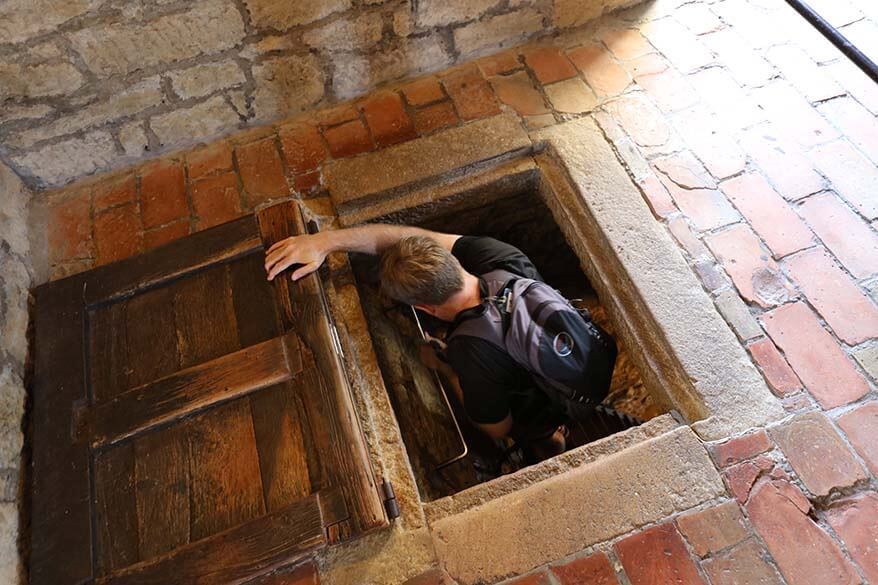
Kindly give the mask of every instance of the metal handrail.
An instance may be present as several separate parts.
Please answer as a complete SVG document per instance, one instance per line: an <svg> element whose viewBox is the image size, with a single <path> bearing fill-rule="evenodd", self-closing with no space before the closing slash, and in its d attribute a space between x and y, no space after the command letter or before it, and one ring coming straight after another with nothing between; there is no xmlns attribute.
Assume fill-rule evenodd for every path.
<svg viewBox="0 0 878 585"><path fill-rule="evenodd" d="M877 84L878 82L878 65L860 50L810 6L801 0L785 0L789 5L804 18Z"/></svg>
<svg viewBox="0 0 878 585"><path fill-rule="evenodd" d="M464 458L468 455L468 445L465 439L450 401L444 385L440 377L436 371L432 370L436 383L440 390L454 425L459 438L463 447L462 453L443 462L437 465L433 471L438 471ZM410 306L410 308L419 332L422 338L426 342L430 342L418 316L417 311L414 307Z"/></svg>

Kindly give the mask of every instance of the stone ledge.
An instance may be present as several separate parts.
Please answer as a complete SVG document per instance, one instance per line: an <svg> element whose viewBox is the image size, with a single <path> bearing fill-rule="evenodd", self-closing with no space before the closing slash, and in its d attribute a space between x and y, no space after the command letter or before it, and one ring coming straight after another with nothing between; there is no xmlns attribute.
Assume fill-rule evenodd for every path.
<svg viewBox="0 0 878 585"><path fill-rule="evenodd" d="M542 565L718 497L724 493L723 484L706 451L690 428L683 427L676 430L516 492L492 500L481 506L435 522L432 526L436 550L443 567L452 577L465 584L491 582L513 575L522 574ZM631 498L619 498L619 494L638 494Z"/></svg>
<svg viewBox="0 0 878 585"><path fill-rule="evenodd" d="M525 151L531 147L531 142L514 113L496 116L354 158L333 161L327 165L324 174L330 195L340 215L344 215L353 208L360 207L384 195L390 195L401 187L414 186L423 181L441 177L450 173L464 174L478 164Z"/></svg>
<svg viewBox="0 0 878 585"><path fill-rule="evenodd" d="M622 292L631 302L623 304L614 298L615 309L639 342L661 360L657 364L647 361L648 369L657 370L665 392L693 424L692 428L705 440L721 439L781 419L785 413L733 333L701 286L667 232L651 215L640 193L619 164L605 164L616 156L592 119L584 118L537 132L534 137L548 146L549 159L542 157L543 174L564 202L573 225L589 225L588 233L578 234L597 266L591 270L614 272L613 298ZM551 171L552 164L563 166L563 171ZM604 276L590 279L597 283L607 280Z"/></svg>

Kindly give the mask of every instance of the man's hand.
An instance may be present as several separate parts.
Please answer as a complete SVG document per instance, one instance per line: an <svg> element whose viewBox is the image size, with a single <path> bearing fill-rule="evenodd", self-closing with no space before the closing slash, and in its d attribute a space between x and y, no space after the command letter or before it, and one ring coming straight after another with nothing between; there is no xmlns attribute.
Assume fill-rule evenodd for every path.
<svg viewBox="0 0 878 585"><path fill-rule="evenodd" d="M330 244L324 233L310 235L293 236L277 242L269 248L266 254L265 267L269 281L273 280L278 274L295 264L302 265L292 273L292 280L297 280L317 270L331 250Z"/></svg>

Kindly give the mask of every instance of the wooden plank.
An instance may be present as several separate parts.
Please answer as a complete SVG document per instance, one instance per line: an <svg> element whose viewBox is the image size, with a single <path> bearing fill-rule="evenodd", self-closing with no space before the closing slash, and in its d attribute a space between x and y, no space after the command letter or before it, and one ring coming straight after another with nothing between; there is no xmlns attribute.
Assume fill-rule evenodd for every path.
<svg viewBox="0 0 878 585"><path fill-rule="evenodd" d="M248 400L236 400L198 416L187 423L190 455L190 479L191 491L190 502L191 540L196 541L250 520L266 512L250 409Z"/></svg>
<svg viewBox="0 0 878 585"><path fill-rule="evenodd" d="M244 347L264 341L279 335L278 319L271 285L267 280L264 264L264 255L261 251L229 264L229 272L239 344Z"/></svg>
<svg viewBox="0 0 878 585"><path fill-rule="evenodd" d="M270 511L281 509L292 502L311 493L311 488L307 452L311 442L310 431L295 384L284 383L251 395L250 401L266 507ZM240 345L247 346L277 334L279 327L272 286L268 283L264 266L264 255L259 252L229 265L233 298ZM298 342L294 335L285 336L290 340L287 357L292 374L302 371Z"/></svg>
<svg viewBox="0 0 878 585"><path fill-rule="evenodd" d="M136 499L140 560L146 560L161 555L189 542L190 524L189 491L189 462L187 432L186 425L177 425L134 438L135 462Z"/></svg>
<svg viewBox="0 0 878 585"><path fill-rule="evenodd" d="M348 519L350 515L346 505L343 493L339 488L323 490L319 494L320 506L324 525L327 526L341 522Z"/></svg>
<svg viewBox="0 0 878 585"><path fill-rule="evenodd" d="M128 259L92 270L87 273L88 286L83 295L85 303L89 306L107 302L167 282L217 263L227 261L258 250L261 246L258 230L254 218L250 215L231 222L202 231L159 248Z"/></svg>
<svg viewBox="0 0 878 585"><path fill-rule="evenodd" d="M247 581L246 585L320 585L318 570L314 562L307 562L292 568L286 567L273 572L259 577L251 581Z"/></svg>
<svg viewBox="0 0 878 585"><path fill-rule="evenodd" d="M305 367L304 374L312 379L314 383L305 383L303 397L312 427L319 430L315 435L315 441L329 436L329 445L319 447L320 459L333 487L340 487L344 492L346 502L350 511L353 531L359 533L386 525L386 517L373 475L365 443L354 408L343 364L333 348L333 337L318 275L312 274L294 283L287 277L275 278L273 282L281 311L282 325L299 333L302 346L303 360L307 364L306 354L313 360L314 368ZM257 216L265 248L280 240L293 235L306 233L303 217L295 203L284 203L264 209Z"/></svg>
<svg viewBox="0 0 878 585"><path fill-rule="evenodd" d="M181 366L185 368L209 360L238 349L237 326L232 299L227 266L221 265L182 280L172 286L176 319L178 346L181 358Z"/></svg>
<svg viewBox="0 0 878 585"><path fill-rule="evenodd" d="M136 507L134 453L133 443L129 442L96 455L94 463L96 546L96 574L102 575L137 562L139 558L137 530L137 511Z"/></svg>
<svg viewBox="0 0 878 585"><path fill-rule="evenodd" d="M325 536L317 497L313 495L298 501L283 509L181 548L165 556L127 568L97 581L98 584L128 585L164 585L168 583L208 585L241 584L253 578L254 574L265 573L281 566L294 563L325 543Z"/></svg>
<svg viewBox="0 0 878 585"><path fill-rule="evenodd" d="M148 291L125 301L126 327L126 335L128 347L127 369L128 379L127 388L133 388L151 382L177 371L181 365L177 345L173 299L171 292L167 287Z"/></svg>
<svg viewBox="0 0 878 585"><path fill-rule="evenodd" d="M280 509L293 501L311 493L311 473L309 469L309 455L316 456L313 450L312 432L301 401L300 376L292 381L278 385L250 397L259 462L267 509L271 511ZM315 460L314 465L319 467L319 463Z"/></svg>
<svg viewBox="0 0 878 585"><path fill-rule="evenodd" d="M128 351L125 303L114 303L89 312L89 327L88 360L91 384L91 397L94 403L99 403L114 397L128 389Z"/></svg>
<svg viewBox="0 0 878 585"><path fill-rule="evenodd" d="M128 391L113 399L89 409L81 432L87 433L93 448L115 443L186 415L278 383L290 378L290 372L285 361L286 350L283 338L276 338L183 370Z"/></svg>
<svg viewBox="0 0 878 585"><path fill-rule="evenodd" d="M75 403L86 400L84 356L84 318L80 303L84 279L74 277L54 284L40 287L36 292L35 335L35 372L33 385L32 436L32 467L33 479L31 496L30 581L33 585L63 585L79 583L92 577L92 549L89 479L88 475L89 457L86 443L74 443L71 439L72 411Z"/></svg>

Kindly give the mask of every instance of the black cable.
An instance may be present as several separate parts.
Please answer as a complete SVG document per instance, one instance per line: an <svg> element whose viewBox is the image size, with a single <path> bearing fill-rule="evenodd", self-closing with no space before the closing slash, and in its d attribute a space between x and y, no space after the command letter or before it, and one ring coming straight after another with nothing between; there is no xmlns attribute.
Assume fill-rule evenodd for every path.
<svg viewBox="0 0 878 585"><path fill-rule="evenodd" d="M788 4L820 32L825 37L875 82L878 83L878 65L854 45L834 27L802 0L786 0Z"/></svg>

